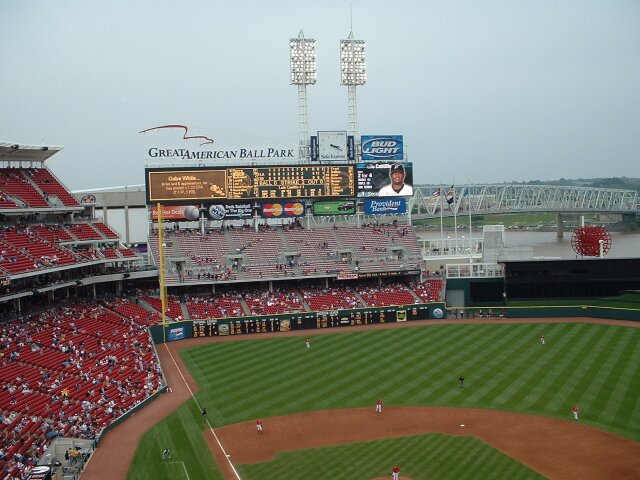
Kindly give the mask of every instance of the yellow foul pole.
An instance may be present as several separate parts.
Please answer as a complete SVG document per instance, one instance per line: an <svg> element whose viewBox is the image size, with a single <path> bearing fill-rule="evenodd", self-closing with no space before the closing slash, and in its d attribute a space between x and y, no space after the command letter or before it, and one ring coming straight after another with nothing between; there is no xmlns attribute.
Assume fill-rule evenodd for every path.
<svg viewBox="0 0 640 480"><path fill-rule="evenodd" d="M163 342L166 342L166 297L165 274L164 247L164 234L163 211L162 206L159 202L157 205L158 217L158 241L159 263L158 267L159 269L159 282L160 292L163 333Z"/></svg>

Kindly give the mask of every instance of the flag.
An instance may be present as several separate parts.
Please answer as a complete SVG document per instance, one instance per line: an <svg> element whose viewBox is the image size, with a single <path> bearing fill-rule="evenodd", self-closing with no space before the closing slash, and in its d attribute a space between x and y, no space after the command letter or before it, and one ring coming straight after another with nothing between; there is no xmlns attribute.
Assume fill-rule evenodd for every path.
<svg viewBox="0 0 640 480"><path fill-rule="evenodd" d="M441 190L439 187L438 189L433 191L432 196L435 197L439 197L441 194Z"/></svg>
<svg viewBox="0 0 640 480"><path fill-rule="evenodd" d="M448 204L452 204L454 201L455 192L455 188L453 184L448 191L446 195L447 201Z"/></svg>

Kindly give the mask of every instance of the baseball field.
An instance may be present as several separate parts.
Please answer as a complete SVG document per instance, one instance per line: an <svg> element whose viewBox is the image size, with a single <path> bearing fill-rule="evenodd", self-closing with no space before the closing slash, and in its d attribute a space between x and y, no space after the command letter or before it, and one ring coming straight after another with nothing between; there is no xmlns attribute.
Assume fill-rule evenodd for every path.
<svg viewBox="0 0 640 480"><path fill-rule="evenodd" d="M304 337L284 334L184 341L158 347L165 367L172 363L179 375L174 377L171 396L184 384L188 399L143 435L126 475L128 479L192 479L238 478L233 469L244 479L364 479L387 478L393 464L402 466L402 479L639 478L640 469L640 330L629 326L573 321L542 323L461 323L428 322L385 328L301 332L311 340L311 349L305 348ZM377 398L384 400L383 414L373 412ZM580 406L580 421L572 420L571 406ZM254 425L257 418L264 422L264 434L259 435ZM163 448L171 449L171 459L161 459ZM199 414L202 407L207 407L208 421ZM465 376L464 389L457 383L460 375ZM547 341L543 346L538 339L542 333Z"/></svg>

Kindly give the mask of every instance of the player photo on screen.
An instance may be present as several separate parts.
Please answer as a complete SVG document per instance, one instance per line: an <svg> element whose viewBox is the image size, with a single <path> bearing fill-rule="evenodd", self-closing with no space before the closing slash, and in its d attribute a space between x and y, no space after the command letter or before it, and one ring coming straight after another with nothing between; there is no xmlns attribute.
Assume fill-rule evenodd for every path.
<svg viewBox="0 0 640 480"><path fill-rule="evenodd" d="M412 164L403 162L392 162L390 163L376 163L358 164L357 169L358 195L362 197L385 197L402 196L404 197L413 195L413 183Z"/></svg>

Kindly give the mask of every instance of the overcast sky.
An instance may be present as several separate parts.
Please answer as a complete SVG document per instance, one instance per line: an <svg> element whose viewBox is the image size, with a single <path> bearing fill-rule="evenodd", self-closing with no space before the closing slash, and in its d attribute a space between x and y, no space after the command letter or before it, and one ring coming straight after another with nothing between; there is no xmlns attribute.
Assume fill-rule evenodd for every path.
<svg viewBox="0 0 640 480"><path fill-rule="evenodd" d="M0 0L0 141L65 146L47 165L71 190L144 183L144 139L140 129L177 122L221 135L217 132L239 132L294 143L298 142L297 89L290 84L288 40L302 30L317 41L318 82L309 88L309 131L348 129L347 89L339 84L339 40L347 38L351 29L348 1L84 0ZM416 183L477 183L584 177L623 176L640 177L640 0L505 0L501 1L405 0L353 0L353 36L366 41L368 84L358 88L359 134L402 134L413 166Z"/></svg>

